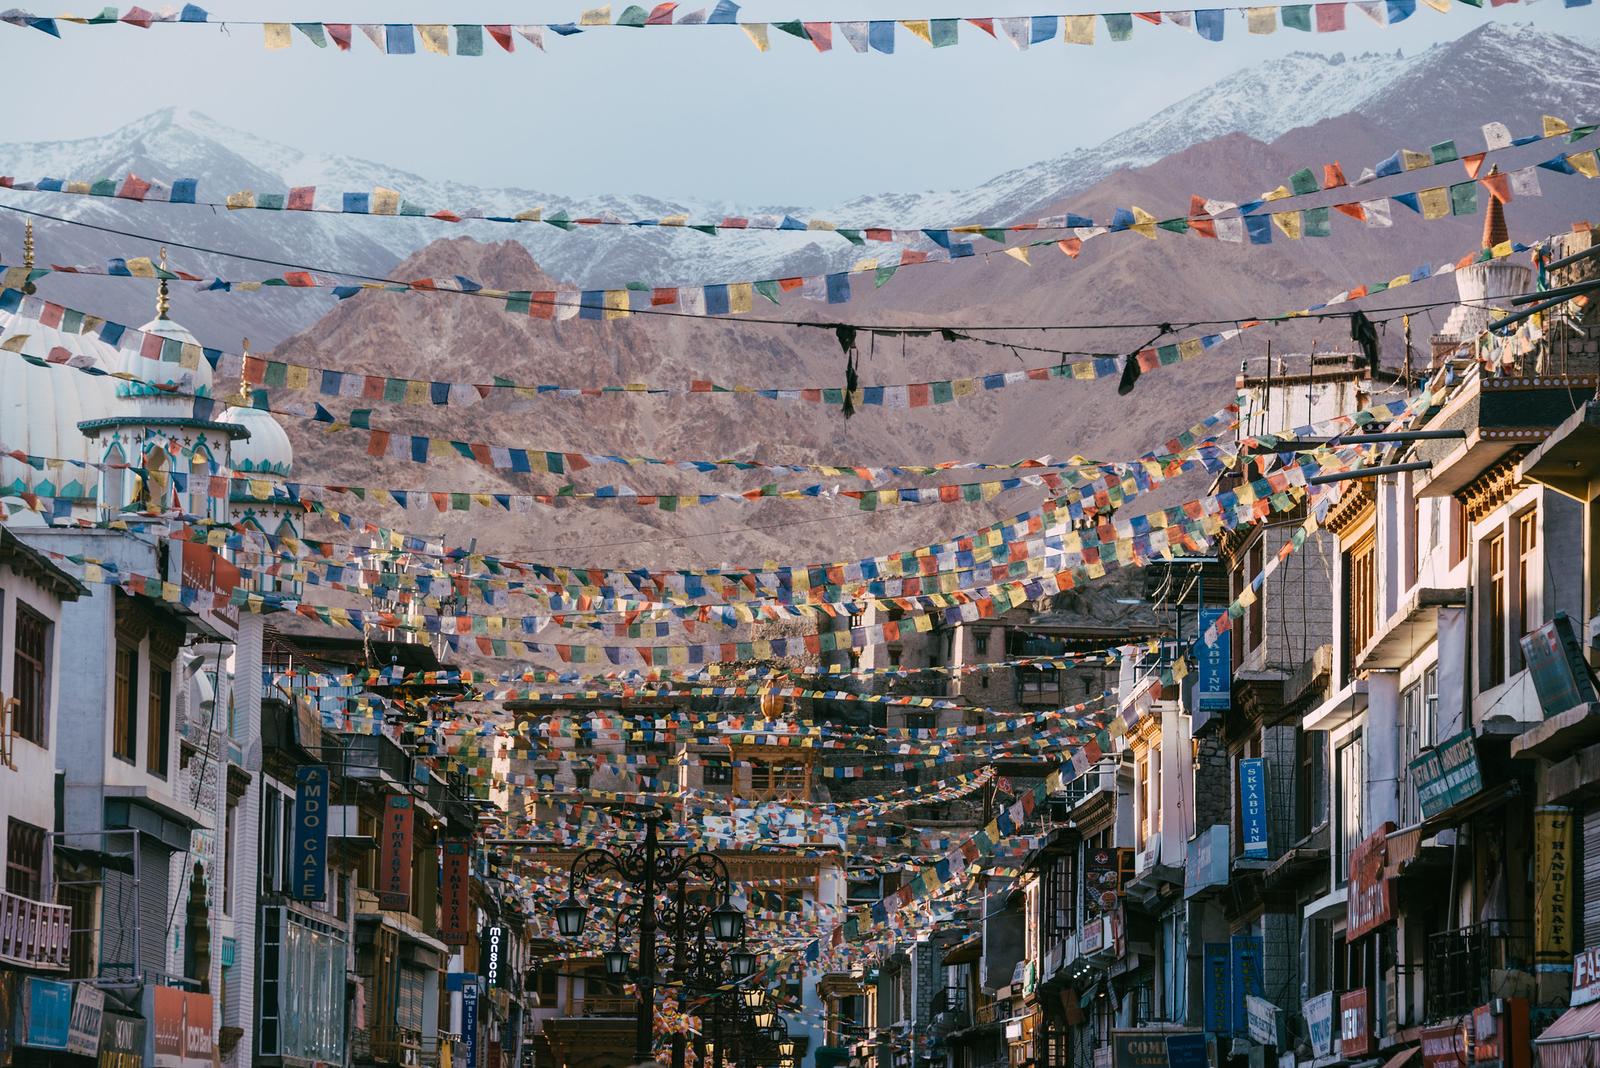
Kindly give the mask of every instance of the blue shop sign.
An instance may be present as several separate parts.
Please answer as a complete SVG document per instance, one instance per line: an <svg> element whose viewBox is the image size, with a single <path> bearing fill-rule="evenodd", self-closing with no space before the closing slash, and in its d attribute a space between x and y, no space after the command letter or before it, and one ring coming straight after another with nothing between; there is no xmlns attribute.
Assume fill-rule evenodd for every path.
<svg viewBox="0 0 1600 1068"><path fill-rule="evenodd" d="M27 976L18 1007L20 1017L17 1028L18 1045L38 1048L64 1051L67 1047L72 1005L72 987L69 983Z"/></svg>
<svg viewBox="0 0 1600 1068"><path fill-rule="evenodd" d="M1231 954L1232 958L1231 979L1230 1015L1233 1034L1244 1035L1248 1033L1248 1018L1246 996L1253 995L1260 998L1265 996L1262 968L1264 956L1264 943L1260 936L1234 935L1231 940Z"/></svg>
<svg viewBox="0 0 1600 1068"><path fill-rule="evenodd" d="M1222 631L1211 641L1205 641L1204 636L1213 624L1226 616L1226 610L1221 608L1208 608L1200 611L1198 624L1201 640L1197 643L1198 675L1195 698L1195 714L1192 729L1197 731L1217 713L1226 712L1231 706L1231 631Z"/></svg>
<svg viewBox="0 0 1600 1068"><path fill-rule="evenodd" d="M1203 1017L1202 1024L1205 1030L1215 1035L1224 1035L1232 1033L1232 1013L1230 949L1228 943L1205 943L1203 950Z"/></svg>
<svg viewBox="0 0 1600 1068"><path fill-rule="evenodd" d="M463 1005L462 1034L465 1048L463 1068L477 1068L478 1026L479 992L476 984L465 985L462 991Z"/></svg>
<svg viewBox="0 0 1600 1068"><path fill-rule="evenodd" d="M1240 760L1238 767L1242 837L1242 856L1251 859L1267 859L1269 855L1268 838L1266 762L1264 758L1248 758Z"/></svg>

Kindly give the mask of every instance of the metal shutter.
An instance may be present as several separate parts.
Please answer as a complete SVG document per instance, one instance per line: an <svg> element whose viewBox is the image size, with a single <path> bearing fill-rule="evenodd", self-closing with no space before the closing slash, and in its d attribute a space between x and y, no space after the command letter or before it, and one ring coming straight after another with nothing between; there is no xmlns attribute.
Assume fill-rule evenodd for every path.
<svg viewBox="0 0 1600 1068"><path fill-rule="evenodd" d="M138 962L147 982L162 981L169 971L166 953L169 917L176 923L176 912L171 897L169 864L172 851L149 835L141 835L139 861L139 911L140 933Z"/></svg>
<svg viewBox="0 0 1600 1068"><path fill-rule="evenodd" d="M1584 807L1582 818L1582 849L1583 894L1582 901L1583 946L1600 945L1600 804L1592 804Z"/></svg>

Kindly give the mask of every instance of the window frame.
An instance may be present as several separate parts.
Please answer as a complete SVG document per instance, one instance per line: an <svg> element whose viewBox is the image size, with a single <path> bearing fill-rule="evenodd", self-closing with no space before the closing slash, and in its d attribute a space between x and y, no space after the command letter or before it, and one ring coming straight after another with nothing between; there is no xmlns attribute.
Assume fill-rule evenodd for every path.
<svg viewBox="0 0 1600 1068"><path fill-rule="evenodd" d="M1339 804L1331 807L1330 817L1336 821L1332 839L1336 886L1343 887L1348 884L1350 853L1362 841L1361 828L1364 815L1364 731L1358 728L1333 747L1334 785Z"/></svg>
<svg viewBox="0 0 1600 1068"><path fill-rule="evenodd" d="M1510 573L1505 528L1498 528L1480 542L1482 577L1487 632L1480 667L1480 688L1487 691L1507 681L1507 630L1509 623L1508 585Z"/></svg>
<svg viewBox="0 0 1600 1068"><path fill-rule="evenodd" d="M5 866L5 888L8 893L33 901L44 901L46 877L46 830L13 816L8 817ZM18 853L27 854L19 858Z"/></svg>
<svg viewBox="0 0 1600 1068"><path fill-rule="evenodd" d="M114 653L113 693L112 712L113 720L112 757L129 764L137 764L139 704L138 697L140 676L138 646L125 641L117 641Z"/></svg>
<svg viewBox="0 0 1600 1068"><path fill-rule="evenodd" d="M15 600L15 612L13 626L13 671L10 697L18 701L12 714L11 733L43 748L49 748L49 733L50 683L54 633L54 621L19 598ZM37 653L24 645L25 636L37 636ZM25 687L23 681L25 665L32 685Z"/></svg>
<svg viewBox="0 0 1600 1068"><path fill-rule="evenodd" d="M158 663L152 660L150 664L147 705L145 770L163 780L170 779L174 671L171 665Z"/></svg>

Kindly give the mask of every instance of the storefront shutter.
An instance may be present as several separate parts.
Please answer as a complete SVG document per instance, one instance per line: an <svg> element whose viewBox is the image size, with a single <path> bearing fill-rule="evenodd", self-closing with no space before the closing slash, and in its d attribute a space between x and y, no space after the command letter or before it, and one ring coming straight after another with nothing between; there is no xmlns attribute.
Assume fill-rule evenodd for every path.
<svg viewBox="0 0 1600 1068"><path fill-rule="evenodd" d="M1583 809L1582 836L1583 895L1582 903L1583 946L1600 945L1600 804L1590 804Z"/></svg>
<svg viewBox="0 0 1600 1068"><path fill-rule="evenodd" d="M139 917L140 921L139 964L147 982L167 983L166 975L169 971L166 953L169 917L173 917L172 922L177 922L170 890L169 849L149 836L141 834L139 862Z"/></svg>

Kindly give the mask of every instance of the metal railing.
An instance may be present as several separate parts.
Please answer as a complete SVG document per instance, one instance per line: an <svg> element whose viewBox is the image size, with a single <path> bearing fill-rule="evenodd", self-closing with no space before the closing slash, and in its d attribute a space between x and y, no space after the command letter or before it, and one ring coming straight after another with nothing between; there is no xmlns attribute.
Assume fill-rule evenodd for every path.
<svg viewBox="0 0 1600 1068"><path fill-rule="evenodd" d="M0 891L0 960L37 969L66 970L70 965L71 923L71 910L69 906L38 901L5 891Z"/></svg>
<svg viewBox="0 0 1600 1068"><path fill-rule="evenodd" d="M1532 972L1531 941L1528 923L1494 919L1471 926L1437 933L1429 937L1424 967L1425 1008L1428 1021L1436 1021L1461 1015L1490 1000L1501 986L1506 972Z"/></svg>
<svg viewBox="0 0 1600 1068"><path fill-rule="evenodd" d="M583 1017L610 1016L634 1016L637 1004L635 997L624 995L588 995L574 1002L572 1015Z"/></svg>
<svg viewBox="0 0 1600 1068"><path fill-rule="evenodd" d="M394 1025L379 1025L371 1029L369 1035L369 1046L373 1060L381 1063L415 1065L420 1063L423 1036L420 1031Z"/></svg>

